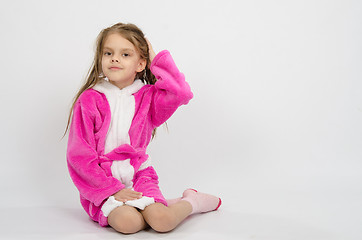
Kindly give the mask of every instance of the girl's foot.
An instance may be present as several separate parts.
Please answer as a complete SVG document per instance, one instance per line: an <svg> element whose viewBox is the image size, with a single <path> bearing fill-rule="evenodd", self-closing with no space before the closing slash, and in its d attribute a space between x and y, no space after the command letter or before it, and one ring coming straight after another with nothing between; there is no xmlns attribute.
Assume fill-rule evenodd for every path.
<svg viewBox="0 0 362 240"><path fill-rule="evenodd" d="M203 213L217 210L220 206L222 202L221 199L215 196L208 194L199 192L193 189L188 189L184 191L182 200L186 200L187 201L191 204L193 209L191 213L191 214L198 213Z"/></svg>

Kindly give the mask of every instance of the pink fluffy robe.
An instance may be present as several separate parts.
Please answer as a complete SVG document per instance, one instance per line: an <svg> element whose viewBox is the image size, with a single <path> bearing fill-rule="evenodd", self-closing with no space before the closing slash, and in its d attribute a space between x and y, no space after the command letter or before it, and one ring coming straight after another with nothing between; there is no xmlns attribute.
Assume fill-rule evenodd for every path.
<svg viewBox="0 0 362 240"><path fill-rule="evenodd" d="M153 85L145 85L137 92L133 94L135 99L135 113L129 130L130 144L123 144L108 153L104 154L106 136L110 126L111 114L110 106L104 94L93 89L89 89L83 92L75 104L70 129L67 152L67 161L70 175L80 194L81 204L92 220L97 221L102 226L108 226L107 218L103 214L101 210L103 204L110 196L123 189L125 185L120 181L112 176L111 167L113 161L121 161L129 159L134 169L133 187L135 191L143 192L143 196L152 197L156 201L168 205L158 186L158 176L152 166L139 171L140 167L147 159L146 149L151 139L153 129L164 123L176 110L179 106L187 104L193 97L191 90L183 75L176 66L169 52L165 50L157 55L152 62L150 69L158 81Z"/></svg>

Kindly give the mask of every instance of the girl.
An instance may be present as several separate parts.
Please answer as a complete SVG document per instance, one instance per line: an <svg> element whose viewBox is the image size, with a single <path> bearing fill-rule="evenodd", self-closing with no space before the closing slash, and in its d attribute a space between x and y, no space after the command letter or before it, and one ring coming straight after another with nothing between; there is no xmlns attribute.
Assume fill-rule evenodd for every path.
<svg viewBox="0 0 362 240"><path fill-rule="evenodd" d="M134 25L118 23L101 31L98 37L95 58L86 82L76 95L68 121L67 130L70 124L70 129L67 152L67 162L71 178L79 191L81 204L92 220L96 221L102 226L109 225L119 232L124 233L135 233L149 226L159 232L166 232L173 229L190 214L206 212L217 210L222 200L214 196L198 192L192 189L185 190L181 198L166 201L161 192L158 185L158 177L151 163L150 157L146 153L146 149L158 126L164 123L176 110L180 106L188 103L193 96L188 83L184 80L184 76L177 68L170 54L167 50L162 51L156 55L151 45L145 38L141 30Z"/></svg>

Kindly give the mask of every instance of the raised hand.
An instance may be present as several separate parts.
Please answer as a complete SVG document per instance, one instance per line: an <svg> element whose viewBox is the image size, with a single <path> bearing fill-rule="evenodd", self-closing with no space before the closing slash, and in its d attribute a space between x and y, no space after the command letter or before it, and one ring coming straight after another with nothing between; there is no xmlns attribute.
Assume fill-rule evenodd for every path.
<svg viewBox="0 0 362 240"><path fill-rule="evenodd" d="M149 52L149 56L151 63L156 55L156 53L155 53L151 44L149 40L146 38L147 44L148 42Z"/></svg>

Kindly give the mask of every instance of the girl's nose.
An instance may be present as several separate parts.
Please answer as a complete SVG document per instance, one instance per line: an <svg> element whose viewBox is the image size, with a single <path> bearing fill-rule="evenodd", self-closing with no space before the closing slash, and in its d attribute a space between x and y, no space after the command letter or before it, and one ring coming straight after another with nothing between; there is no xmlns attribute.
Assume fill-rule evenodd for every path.
<svg viewBox="0 0 362 240"><path fill-rule="evenodd" d="M120 61L116 58L112 58L112 62L118 62Z"/></svg>

